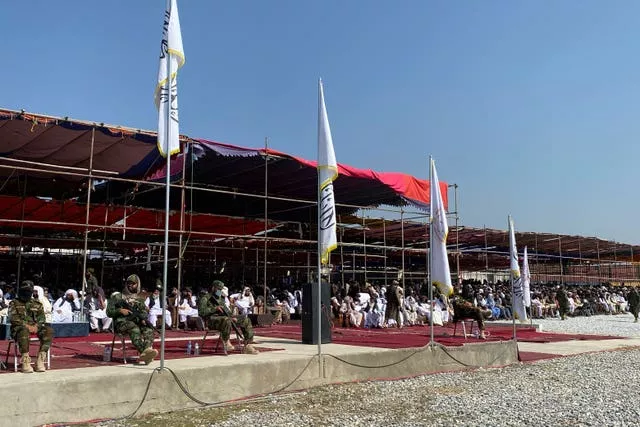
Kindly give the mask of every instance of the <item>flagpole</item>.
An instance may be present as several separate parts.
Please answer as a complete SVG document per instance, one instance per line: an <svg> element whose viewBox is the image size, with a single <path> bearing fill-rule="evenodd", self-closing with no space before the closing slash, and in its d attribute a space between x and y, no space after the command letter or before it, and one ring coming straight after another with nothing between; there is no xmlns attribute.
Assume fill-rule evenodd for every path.
<svg viewBox="0 0 640 427"><path fill-rule="evenodd" d="M429 252L428 256L429 262L428 269L429 275L428 284L428 288L430 304L430 344L433 348L434 342L434 333L433 310L433 281L431 276L433 247L433 218L431 214L434 208L430 207L429 224ZM431 196L434 193L431 190L431 185L433 185L433 178L432 174L433 168L433 160L431 154L429 157L429 174L430 196L429 202L432 207L434 202Z"/></svg>
<svg viewBox="0 0 640 427"><path fill-rule="evenodd" d="M163 274L163 289L161 298L162 304L162 316L160 358L160 369L163 369L165 364L165 340L166 328L165 324L166 312L166 299L167 291L169 248L169 230L170 208L170 165L171 157L169 140L170 141L172 93L171 82L171 55L167 49L167 100L166 115L165 138L166 167L165 188L165 214L164 247Z"/></svg>
<svg viewBox="0 0 640 427"><path fill-rule="evenodd" d="M512 315L513 335L513 339L517 342L516 333L516 323L515 319L516 315L515 304L515 296L514 277L514 273L511 267L511 260L510 263L510 275L512 298L511 296L512 308ZM514 254L511 253L513 249L514 245L511 240L512 226L512 220L510 215L508 215L508 227L510 252L510 261Z"/></svg>
<svg viewBox="0 0 640 427"><path fill-rule="evenodd" d="M318 282L317 291L317 301L316 305L317 321L317 341L319 376L321 379L322 375L322 348L321 341L322 331L321 326L322 322L321 315L321 279L322 281L321 272L322 242L321 235L321 230L320 226L321 222L321 178L320 169L318 169L317 176L317 256L317 278ZM318 111L321 111L322 105L321 79L318 85L318 99L319 107ZM320 121L317 125L320 126Z"/></svg>

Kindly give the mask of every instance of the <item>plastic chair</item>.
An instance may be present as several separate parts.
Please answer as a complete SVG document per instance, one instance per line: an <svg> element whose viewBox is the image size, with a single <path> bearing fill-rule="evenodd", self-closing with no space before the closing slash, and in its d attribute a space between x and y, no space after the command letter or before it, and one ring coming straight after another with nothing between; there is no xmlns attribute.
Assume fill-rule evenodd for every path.
<svg viewBox="0 0 640 427"><path fill-rule="evenodd" d="M229 354L228 353L221 336L220 333L216 342L216 346L213 353L216 353L221 345L224 356ZM245 346L244 339L236 333L237 346L239 347L241 352L243 352ZM205 346L207 337L209 332L214 332L206 329L200 345L201 352L203 351Z"/></svg>
<svg viewBox="0 0 640 427"><path fill-rule="evenodd" d="M8 345L5 360L3 364L3 369L8 369L8 361L12 345L14 350L14 372L18 372L18 363L19 353L19 349L13 338L8 339ZM51 368L51 346L47 352L47 359L45 362L46 368L49 369ZM36 338L30 337L29 342L39 342L39 338L35 337Z"/></svg>
<svg viewBox="0 0 640 427"><path fill-rule="evenodd" d="M117 336L120 340L122 348L122 354L123 362L126 366L127 362L126 353L126 348L125 337L124 335L117 332L116 331L114 326L113 331L113 335L112 342L110 350L110 360L113 360L113 354L116 338Z"/></svg>
<svg viewBox="0 0 640 427"><path fill-rule="evenodd" d="M456 336L456 332L458 323L461 323L464 338L467 339L468 336L473 334L474 323L476 323L476 320L472 318L463 318L461 319L456 319L454 323L454 331L453 336ZM466 324L464 323L469 322L470 322L469 329L469 333L467 333Z"/></svg>

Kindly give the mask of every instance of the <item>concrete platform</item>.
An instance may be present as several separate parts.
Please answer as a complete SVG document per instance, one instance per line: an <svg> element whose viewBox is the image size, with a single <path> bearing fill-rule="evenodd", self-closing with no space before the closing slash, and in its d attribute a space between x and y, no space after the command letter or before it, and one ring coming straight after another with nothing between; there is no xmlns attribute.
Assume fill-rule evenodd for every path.
<svg viewBox="0 0 640 427"><path fill-rule="evenodd" d="M57 370L32 374L12 373L2 375L2 386L0 390L0 426L28 426L122 417L134 413L148 390L148 394L136 414L167 411L199 406L182 391L177 381L196 399L211 404L282 391L290 391L334 383L375 379L391 379L437 372L510 365L518 361L516 343L512 341L472 343L454 347L430 346L416 348L390 349L334 344L322 345L323 354L319 363L316 345L305 345L291 340L259 337L255 341L260 345L285 349L256 355L204 356L167 360L164 365L171 370L158 371L159 360L147 366L126 365Z"/></svg>

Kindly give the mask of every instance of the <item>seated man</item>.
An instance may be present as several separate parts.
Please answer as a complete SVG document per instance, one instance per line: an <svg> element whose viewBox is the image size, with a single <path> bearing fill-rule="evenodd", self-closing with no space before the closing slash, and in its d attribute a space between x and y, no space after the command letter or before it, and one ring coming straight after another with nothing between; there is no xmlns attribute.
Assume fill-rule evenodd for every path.
<svg viewBox="0 0 640 427"><path fill-rule="evenodd" d="M92 289L91 296L85 299L85 307L88 311L91 330L93 332L101 332L100 326L100 322L102 322L102 331L104 332L110 330L112 319L108 317L106 312L107 302L105 298L104 291L101 287L96 285Z"/></svg>
<svg viewBox="0 0 640 427"><path fill-rule="evenodd" d="M79 312L81 309L77 291L73 289L68 289L63 296L57 299L53 306L52 319L52 323L69 323L74 321L73 317L74 313Z"/></svg>
<svg viewBox="0 0 640 427"><path fill-rule="evenodd" d="M209 329L218 330L226 350L233 352L234 348L230 341L230 334L232 326L236 330L240 330L245 343L244 353L249 354L258 354L258 351L250 344L253 338L253 331L250 320L245 316L232 316L228 308L225 303L225 298L223 294L224 283L219 280L215 280L212 285L212 294L206 294L201 297L198 308L198 313L206 322Z"/></svg>
<svg viewBox="0 0 640 427"><path fill-rule="evenodd" d="M183 324L185 329L189 328L188 327L187 322L187 317L194 317L199 315L196 301L196 297L192 293L191 289L187 287L182 291L182 295L177 306L179 315L179 320L180 324Z"/></svg>
<svg viewBox="0 0 640 427"><path fill-rule="evenodd" d="M22 356L21 360L23 373L30 373L34 372L29 354L30 334L37 334L40 342L40 346L37 358L35 372L45 372L45 363L46 356L51 344L53 335L53 329L45 324L46 320L44 310L42 304L37 300L32 297L33 293L33 281L24 281L18 291L17 299L12 300L9 306L9 315L11 323L11 335L19 349Z"/></svg>
<svg viewBox="0 0 640 427"><path fill-rule="evenodd" d="M244 315L252 314L255 303L254 297L249 287L245 287L242 293L237 295L234 299L235 301L235 306L237 307L239 314Z"/></svg>
<svg viewBox="0 0 640 427"><path fill-rule="evenodd" d="M153 294L146 298L145 302L145 306L147 307L149 312L148 319L149 324L154 327L158 327L157 322L157 317L162 316L163 310L162 301L160 296L162 285L158 284L154 290ZM171 329L172 322L172 318L171 313L168 308L165 312L165 323L168 329Z"/></svg>
<svg viewBox="0 0 640 427"><path fill-rule="evenodd" d="M464 300L461 296L457 295L451 298L451 302L453 307L453 322L455 323L466 318L471 318L477 322L480 333L479 338L482 339L486 339L485 331L483 314L480 308L476 307L471 302Z"/></svg>
<svg viewBox="0 0 640 427"><path fill-rule="evenodd" d="M132 343L139 353L141 363L148 365L157 355L158 351L152 348L154 337L154 329L147 324L148 311L143 301L139 296L140 286L140 280L138 276L134 274L126 278L126 283L122 293L117 292L112 295L107 304L107 315L113 319L114 330L121 335L128 335Z"/></svg>

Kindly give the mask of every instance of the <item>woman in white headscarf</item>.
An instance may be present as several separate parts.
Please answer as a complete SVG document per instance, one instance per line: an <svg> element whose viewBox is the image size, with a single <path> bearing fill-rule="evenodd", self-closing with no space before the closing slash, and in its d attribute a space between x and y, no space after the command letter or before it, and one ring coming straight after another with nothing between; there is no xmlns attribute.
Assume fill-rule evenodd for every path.
<svg viewBox="0 0 640 427"><path fill-rule="evenodd" d="M46 322L48 324L52 323L52 306L48 299L44 295L44 291L42 287L38 286L34 286L33 288L36 299L42 304L44 310Z"/></svg>
<svg viewBox="0 0 640 427"><path fill-rule="evenodd" d="M53 306L53 312L52 319L53 323L68 323L73 322L73 313L76 311L80 311L80 304L77 291L72 289L68 289L63 297L58 298Z"/></svg>

